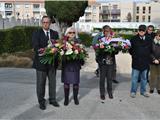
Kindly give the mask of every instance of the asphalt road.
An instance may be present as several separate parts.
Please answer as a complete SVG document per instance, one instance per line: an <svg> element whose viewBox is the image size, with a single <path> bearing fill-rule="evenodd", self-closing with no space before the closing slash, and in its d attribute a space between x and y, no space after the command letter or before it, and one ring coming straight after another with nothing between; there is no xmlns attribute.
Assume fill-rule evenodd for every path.
<svg viewBox="0 0 160 120"><path fill-rule="evenodd" d="M110 120L159 120L160 116L159 112L160 110L160 106L159 102L160 100L160 96L156 93L152 94L148 99L140 95L138 90L136 98L132 98L129 96L130 86L130 56L122 54L117 57L117 67L118 71L117 75L117 79L119 82L119 84L113 84L114 92L113 94L114 98L113 100L109 99L107 94L106 99L103 104L99 97L99 91L98 86L99 78L95 77L94 70L96 68L96 64L94 60L94 54L91 50L91 56L82 70L81 74L80 93L79 94L80 103L77 107L74 103L72 95L72 90L71 88L70 101L69 106L64 106L63 103L64 102L63 85L60 79L61 72L60 69L57 73L57 99L60 104L60 108L56 108L48 104L47 105L47 110L43 111L39 109L36 96L36 75L34 69L12 68L0 68L0 120L34 120L65 119L69 119L69 120L73 119L88 120L88 119L93 120L101 119ZM46 85L46 100L48 97L48 88Z"/></svg>

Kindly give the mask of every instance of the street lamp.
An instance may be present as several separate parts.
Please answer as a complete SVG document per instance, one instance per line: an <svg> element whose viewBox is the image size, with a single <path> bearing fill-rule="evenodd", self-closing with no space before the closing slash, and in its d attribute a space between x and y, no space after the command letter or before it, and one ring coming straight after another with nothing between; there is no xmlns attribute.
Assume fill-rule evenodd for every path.
<svg viewBox="0 0 160 120"><path fill-rule="evenodd" d="M41 24L41 13L39 16L39 27Z"/></svg>
<svg viewBox="0 0 160 120"><path fill-rule="evenodd" d="M111 7L112 7L110 3L109 2L109 6L110 18L110 23L111 21Z"/></svg>
<svg viewBox="0 0 160 120"><path fill-rule="evenodd" d="M5 18L3 17L2 17L3 29L5 29L5 20L4 22Z"/></svg>

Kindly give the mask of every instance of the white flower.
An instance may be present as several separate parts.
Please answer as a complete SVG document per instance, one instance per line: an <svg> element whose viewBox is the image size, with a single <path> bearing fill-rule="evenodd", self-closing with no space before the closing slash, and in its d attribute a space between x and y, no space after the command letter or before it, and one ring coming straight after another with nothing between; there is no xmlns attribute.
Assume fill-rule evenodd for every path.
<svg viewBox="0 0 160 120"><path fill-rule="evenodd" d="M48 46L48 48L52 47L52 44L48 44L47 48Z"/></svg>
<svg viewBox="0 0 160 120"><path fill-rule="evenodd" d="M78 50L75 50L74 53L77 54L78 54Z"/></svg>
<svg viewBox="0 0 160 120"><path fill-rule="evenodd" d="M64 55L64 51L62 50L61 49L60 55Z"/></svg>
<svg viewBox="0 0 160 120"><path fill-rule="evenodd" d="M83 45L82 44L78 45L81 47L79 48L83 48Z"/></svg>
<svg viewBox="0 0 160 120"><path fill-rule="evenodd" d="M73 53L72 49L68 49L65 54L65 55L69 55Z"/></svg>
<svg viewBox="0 0 160 120"><path fill-rule="evenodd" d="M110 49L112 47L109 45L105 48Z"/></svg>

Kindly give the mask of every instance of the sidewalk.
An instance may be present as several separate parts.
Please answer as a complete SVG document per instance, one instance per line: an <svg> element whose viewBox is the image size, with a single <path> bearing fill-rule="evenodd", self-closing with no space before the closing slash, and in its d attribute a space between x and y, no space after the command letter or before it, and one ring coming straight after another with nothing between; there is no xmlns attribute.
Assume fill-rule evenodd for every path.
<svg viewBox="0 0 160 120"><path fill-rule="evenodd" d="M63 105L64 100L63 96L63 85L60 78L61 72L62 71L58 71L57 76L57 99L60 104L60 108L56 108L48 104L47 106L47 110L43 111L38 108L37 100L36 95L36 76L35 70L31 69L5 68L0 68L0 120L34 120L67 119L72 120L70 119L89 120L98 120L102 119L107 120L159 120L160 118L159 110L160 106L159 101L160 101L160 97L156 92L148 98L145 98L137 93L136 98L130 98L129 94L130 86L130 66L127 65L127 61L130 57L127 55L121 55L117 56L118 74L117 80L118 79L120 83L118 84L113 84L114 92L114 99L112 100L108 99L108 97L106 94L106 99L104 103L99 99L99 94L98 83L99 78L95 77L93 70L97 67L93 60L94 59L93 52L94 51L90 51L91 56L90 61L88 59L86 66L88 63L88 68L84 66L81 73L81 77L80 92L79 96L80 100L80 105L76 106L72 98L72 90L71 88L70 102L68 107ZM48 93L48 89L46 89L46 93ZM46 98L48 98L48 94L46 94ZM128 59L123 57L128 56Z"/></svg>

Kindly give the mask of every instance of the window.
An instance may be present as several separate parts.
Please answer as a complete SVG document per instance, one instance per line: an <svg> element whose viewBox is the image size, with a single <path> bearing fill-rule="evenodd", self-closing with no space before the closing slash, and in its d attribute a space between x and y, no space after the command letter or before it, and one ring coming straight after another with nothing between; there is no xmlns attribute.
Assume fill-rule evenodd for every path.
<svg viewBox="0 0 160 120"><path fill-rule="evenodd" d="M96 7L97 6L93 6L93 13L96 13L97 12Z"/></svg>
<svg viewBox="0 0 160 120"><path fill-rule="evenodd" d="M11 10L9 13L8 11L4 14L7 16L11 16L12 14Z"/></svg>
<svg viewBox="0 0 160 120"><path fill-rule="evenodd" d="M5 3L5 8L12 8L12 3Z"/></svg>
<svg viewBox="0 0 160 120"><path fill-rule="evenodd" d="M87 17L91 15L88 13L85 14L86 18Z"/></svg>
<svg viewBox="0 0 160 120"><path fill-rule="evenodd" d="M112 17L114 20L118 18L118 16L117 15L113 15Z"/></svg>
<svg viewBox="0 0 160 120"><path fill-rule="evenodd" d="M151 13L151 7L149 5L148 12Z"/></svg>
<svg viewBox="0 0 160 120"><path fill-rule="evenodd" d="M29 8L29 4L25 4L25 8Z"/></svg>
<svg viewBox="0 0 160 120"><path fill-rule="evenodd" d="M102 6L103 11L104 10L108 10L110 8L107 6Z"/></svg>
<svg viewBox="0 0 160 120"><path fill-rule="evenodd" d="M143 8L143 14L145 14L145 12L146 8L144 6Z"/></svg>
<svg viewBox="0 0 160 120"><path fill-rule="evenodd" d="M143 14L142 18L142 22L145 22L145 16Z"/></svg>
<svg viewBox="0 0 160 120"><path fill-rule="evenodd" d="M40 4L33 4L33 8L37 9L40 8Z"/></svg>
<svg viewBox="0 0 160 120"><path fill-rule="evenodd" d="M139 16L136 16L136 22L139 22Z"/></svg>
<svg viewBox="0 0 160 120"><path fill-rule="evenodd" d="M148 16L148 22L151 22L151 16Z"/></svg>
<svg viewBox="0 0 160 120"><path fill-rule="evenodd" d="M118 5L113 5L113 9L117 9L118 7Z"/></svg>
<svg viewBox="0 0 160 120"><path fill-rule="evenodd" d="M19 9L20 7L20 5L16 5L16 8Z"/></svg>
<svg viewBox="0 0 160 120"><path fill-rule="evenodd" d="M93 10L96 10L96 6L93 6Z"/></svg>
<svg viewBox="0 0 160 120"><path fill-rule="evenodd" d="M139 7L136 8L136 13L139 14Z"/></svg>

